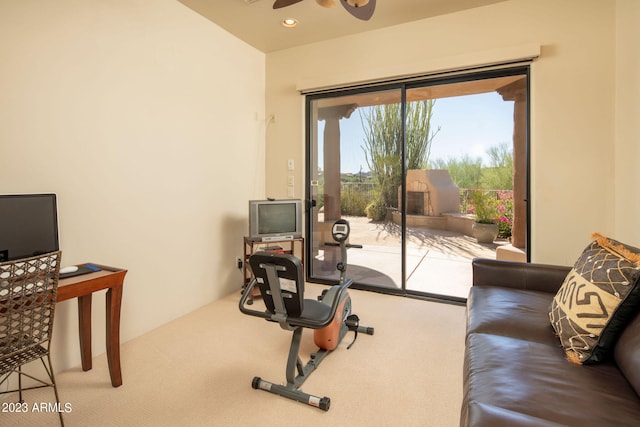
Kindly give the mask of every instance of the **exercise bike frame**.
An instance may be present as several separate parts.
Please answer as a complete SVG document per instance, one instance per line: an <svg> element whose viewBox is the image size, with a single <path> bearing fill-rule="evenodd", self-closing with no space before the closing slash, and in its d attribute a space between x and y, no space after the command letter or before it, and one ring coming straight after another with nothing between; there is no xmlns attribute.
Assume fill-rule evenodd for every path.
<svg viewBox="0 0 640 427"><path fill-rule="evenodd" d="M264 318L269 321L278 322L282 329L293 331L286 367L286 385L276 384L264 380L259 377L253 377L252 384L253 389L260 389L275 394L328 411L330 407L330 399L326 397L320 397L305 393L299 389L306 380L315 370L329 353L336 349L348 331L352 329L356 333L361 332L372 335L374 332L373 328L359 326L357 320L353 324L349 324L344 312L346 306L350 311L351 299L347 290L352 283L352 279L346 279L346 249L352 247L363 247L359 245L352 245L345 242L348 235L348 222L338 219L337 224L346 224L346 235L338 243L326 244L333 246L341 246L342 261L338 266L340 273L340 282L325 291L320 299L322 303L330 307L326 316L322 319L292 318L288 317L283 302L278 273L279 266L272 264L260 264L260 268L264 268L267 275L269 290L273 298L275 313L250 309L245 306L257 282L257 278L253 279L245 289L239 303L239 308L242 313ZM331 347L323 348L319 345L319 349L311 354L308 362L303 365L300 355L300 350L303 328L310 328L317 332L321 331L333 322L338 310L341 310L338 335Z"/></svg>
<svg viewBox="0 0 640 427"><path fill-rule="evenodd" d="M246 302L258 281L254 278L243 292L239 305L241 312L280 323L281 328L293 331L286 369L286 385L275 384L264 380L259 377L254 377L252 384L253 389L260 389L292 399L327 411L330 406L330 399L326 397L319 397L305 393L299 389L306 380L332 350L319 349L310 355L309 361L303 365L300 355L300 350L303 328L319 329L328 325L333 319L338 308L342 306L341 302L349 297L346 291L351 284L351 279L342 284L331 287L321 302L331 306L328 315L320 321L316 321L308 319L289 318L284 314L279 283L276 270L277 266L265 265L269 279L269 286L276 308L276 314L261 311L246 308ZM348 329L343 321L338 342L346 335Z"/></svg>

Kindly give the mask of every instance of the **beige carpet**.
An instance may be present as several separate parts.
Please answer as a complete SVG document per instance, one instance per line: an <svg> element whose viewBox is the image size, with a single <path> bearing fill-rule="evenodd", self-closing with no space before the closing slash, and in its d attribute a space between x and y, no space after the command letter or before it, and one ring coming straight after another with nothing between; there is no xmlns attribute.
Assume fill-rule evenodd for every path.
<svg viewBox="0 0 640 427"><path fill-rule="evenodd" d="M291 333L280 329L278 325L240 313L237 306L240 293L235 293L122 345L123 386L111 388L104 354L95 358L92 371L82 372L79 367L56 375L61 398L72 410L64 415L66 426L397 426L458 426L462 391L462 372L465 316L463 307L352 290L353 311L360 316L361 324L375 327L375 336L359 335L357 342L350 350L345 349L354 334L349 333L335 352L329 355L302 387L306 393L331 397L331 409L327 412L250 387L254 375L276 383L285 382L285 367ZM53 413L0 413L0 426L40 426L57 425L57 415ZM53 389L29 391L25 398L30 408L35 403L53 401ZM304 356L314 350L312 332L306 330L303 345ZM317 295L323 287L310 284L307 294Z"/></svg>

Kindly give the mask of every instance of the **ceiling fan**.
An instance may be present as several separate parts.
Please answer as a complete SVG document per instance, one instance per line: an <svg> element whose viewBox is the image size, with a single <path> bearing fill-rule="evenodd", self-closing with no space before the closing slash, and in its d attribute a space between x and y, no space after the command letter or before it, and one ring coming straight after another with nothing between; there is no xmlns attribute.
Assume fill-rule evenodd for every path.
<svg viewBox="0 0 640 427"><path fill-rule="evenodd" d="M335 6L337 2L341 3L348 12L355 17L362 20L369 20L372 16L375 10L376 0L315 0L321 6L329 8ZM289 6L298 3L303 0L274 0L273 9L277 9Z"/></svg>

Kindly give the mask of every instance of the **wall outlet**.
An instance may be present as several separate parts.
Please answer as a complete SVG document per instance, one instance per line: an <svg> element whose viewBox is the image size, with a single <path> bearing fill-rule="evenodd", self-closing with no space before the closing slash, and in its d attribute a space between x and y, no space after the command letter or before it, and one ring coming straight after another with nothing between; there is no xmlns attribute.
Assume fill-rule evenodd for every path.
<svg viewBox="0 0 640 427"><path fill-rule="evenodd" d="M242 269L243 265L243 261L242 258L238 257L236 257L236 266L238 269Z"/></svg>

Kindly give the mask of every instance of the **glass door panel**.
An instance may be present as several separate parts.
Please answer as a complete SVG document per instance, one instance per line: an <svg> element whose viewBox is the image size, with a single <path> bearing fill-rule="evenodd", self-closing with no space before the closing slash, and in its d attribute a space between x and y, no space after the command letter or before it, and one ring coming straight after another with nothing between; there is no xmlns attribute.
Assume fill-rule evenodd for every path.
<svg viewBox="0 0 640 427"><path fill-rule="evenodd" d="M403 139L401 90L395 89L309 100L309 138L310 142L309 165L310 197L315 203L307 218L310 231L308 273L312 280L333 281L338 279L337 263L341 261L339 248L325 246L324 242L332 242L331 228L336 219L343 218L349 221L351 228L350 243L363 245L363 249L349 249L347 276L360 285L402 290L402 236L399 228L389 221L391 212L399 207L399 187L402 181L402 155Z"/></svg>
<svg viewBox="0 0 640 427"><path fill-rule="evenodd" d="M526 261L525 233L526 229L526 74L518 74L491 78L469 80L453 83L407 88L406 138L407 142L406 202L406 288L408 292L424 293L440 297L466 298L472 281L471 260L476 257L497 258L499 251L510 247L508 257L520 252L522 261ZM494 220L500 235L490 243L478 243L473 234L474 218L474 193L480 193L490 199L490 205L495 208ZM426 153L419 162L412 151ZM428 114L420 114L421 109L428 109Z"/></svg>

